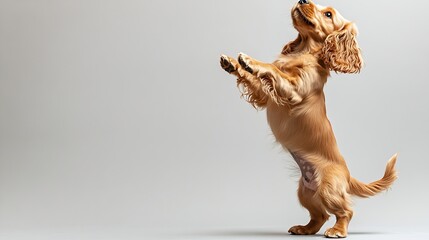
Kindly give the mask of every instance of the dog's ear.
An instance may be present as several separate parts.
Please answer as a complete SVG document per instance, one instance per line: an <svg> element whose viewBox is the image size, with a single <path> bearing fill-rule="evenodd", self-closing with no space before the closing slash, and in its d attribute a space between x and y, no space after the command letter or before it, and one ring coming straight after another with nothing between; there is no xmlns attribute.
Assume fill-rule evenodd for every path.
<svg viewBox="0 0 429 240"><path fill-rule="evenodd" d="M302 40L301 36L302 35L298 34L297 38L294 40L290 42L283 47L282 54L286 55L290 53L295 51L297 47L301 44Z"/></svg>
<svg viewBox="0 0 429 240"><path fill-rule="evenodd" d="M342 29L335 32L329 35L326 39L323 46L322 51L322 57L326 65L332 70L336 72L349 73L358 73L362 67L363 63L360 49L356 40L357 30L356 26L352 23L347 23Z"/></svg>

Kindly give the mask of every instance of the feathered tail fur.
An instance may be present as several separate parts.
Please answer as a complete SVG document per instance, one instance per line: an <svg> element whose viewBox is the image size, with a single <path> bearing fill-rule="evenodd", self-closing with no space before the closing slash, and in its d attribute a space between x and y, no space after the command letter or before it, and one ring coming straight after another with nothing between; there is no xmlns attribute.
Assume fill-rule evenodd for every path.
<svg viewBox="0 0 429 240"><path fill-rule="evenodd" d="M349 192L353 195L365 198L372 196L380 192L389 188L397 178L397 173L395 169L395 165L397 157L397 153L388 161L386 168L383 178L374 182L367 184L363 183L356 179L352 177L350 178L349 187Z"/></svg>

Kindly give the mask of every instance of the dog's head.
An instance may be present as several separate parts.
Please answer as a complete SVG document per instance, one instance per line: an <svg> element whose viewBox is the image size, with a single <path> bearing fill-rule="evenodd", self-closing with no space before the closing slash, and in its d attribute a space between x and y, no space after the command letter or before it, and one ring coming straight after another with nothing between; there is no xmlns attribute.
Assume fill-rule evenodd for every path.
<svg viewBox="0 0 429 240"><path fill-rule="evenodd" d="M298 30L299 34L298 38L287 45L286 45L282 52L286 54L292 52L302 44L314 43L321 46L320 53L320 57L327 66L332 70L336 72L351 73L356 73L360 71L363 62L358 44L356 40L357 30L355 24L342 17L338 11L331 7L325 7L315 4L311 1L307 0L300 0L292 9L291 13L294 27ZM310 39L313 41L302 41L305 39Z"/></svg>

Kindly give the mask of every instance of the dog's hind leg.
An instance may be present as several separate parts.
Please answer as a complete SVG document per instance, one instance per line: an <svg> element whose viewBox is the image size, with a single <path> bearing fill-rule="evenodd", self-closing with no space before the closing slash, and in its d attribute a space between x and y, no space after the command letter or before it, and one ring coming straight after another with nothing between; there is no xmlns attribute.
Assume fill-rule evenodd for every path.
<svg viewBox="0 0 429 240"><path fill-rule="evenodd" d="M326 237L333 238L342 238L347 237L347 231L349 223L352 219L353 213L351 206L350 196L345 185L343 185L347 183L346 178L341 176L336 175L332 171L330 176L324 176L319 187L318 192L321 201L328 212L334 214L336 217L336 221L335 225L331 228L327 229L324 234Z"/></svg>
<svg viewBox="0 0 429 240"><path fill-rule="evenodd" d="M292 234L299 235L311 235L316 234L327 220L328 220L329 216L317 195L315 195L315 191L311 190L304 186L301 179L298 190L298 197L301 204L304 207L309 211L311 217L310 221L307 225L303 226L299 225L291 227L288 231Z"/></svg>

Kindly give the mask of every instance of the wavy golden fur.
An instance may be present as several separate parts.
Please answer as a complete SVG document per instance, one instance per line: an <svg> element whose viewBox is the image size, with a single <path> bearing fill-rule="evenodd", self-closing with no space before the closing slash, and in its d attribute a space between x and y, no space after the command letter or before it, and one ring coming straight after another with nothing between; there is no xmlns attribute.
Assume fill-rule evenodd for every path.
<svg viewBox="0 0 429 240"><path fill-rule="evenodd" d="M280 56L272 64L258 61L244 54L240 53L237 59L221 55L221 65L224 70L238 77L237 83L240 87L243 95L248 102L259 109L266 109L268 122L277 141L293 156L301 170L302 174L298 190L298 196L301 203L310 213L311 220L306 226L297 225L289 229L289 233L303 235L317 233L331 214L336 216L336 224L324 232L326 237L346 237L348 225L352 217L353 213L350 202L350 196L369 197L389 188L397 177L395 169L396 154L389 160L383 178L370 184L365 184L351 177L345 161L339 151L331 125L326 115L325 100L323 89L331 71L346 73L356 73L360 71L363 62L358 44L356 40L357 30L355 24L346 20L334 8L319 6L310 1L301 0L293 8L291 13L294 26L299 32L298 37L284 47Z"/></svg>

